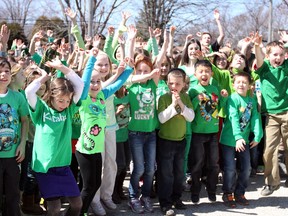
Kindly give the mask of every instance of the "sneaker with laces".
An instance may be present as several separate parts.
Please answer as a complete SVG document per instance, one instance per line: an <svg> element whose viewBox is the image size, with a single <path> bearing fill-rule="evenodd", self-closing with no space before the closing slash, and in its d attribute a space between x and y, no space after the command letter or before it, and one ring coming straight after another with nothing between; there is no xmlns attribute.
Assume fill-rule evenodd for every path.
<svg viewBox="0 0 288 216"><path fill-rule="evenodd" d="M249 204L248 200L246 199L244 195L240 194L242 195L235 195L235 202L239 204L244 206L248 206Z"/></svg>
<svg viewBox="0 0 288 216"><path fill-rule="evenodd" d="M155 211L153 209L153 205L152 205L150 197L143 197L143 195L140 199L141 203L143 206L145 211L147 212L151 212Z"/></svg>
<svg viewBox="0 0 288 216"><path fill-rule="evenodd" d="M223 201L224 201L224 205L228 206L226 207L235 208L236 206L236 202L235 202L233 194L229 193L224 193L222 197Z"/></svg>
<svg viewBox="0 0 288 216"><path fill-rule="evenodd" d="M94 203L96 202L91 202L90 207L92 211L93 214L101 216L105 216L106 214L106 212L101 203L102 202L98 202Z"/></svg>
<svg viewBox="0 0 288 216"><path fill-rule="evenodd" d="M144 213L144 210L139 199L135 198L131 199L128 203L128 205L134 213L140 214Z"/></svg>
<svg viewBox="0 0 288 216"><path fill-rule="evenodd" d="M266 196L271 195L274 191L279 189L280 187L280 185L270 186L272 185L265 185L261 192L262 197L263 196Z"/></svg>
<svg viewBox="0 0 288 216"><path fill-rule="evenodd" d="M109 199L105 200L101 200L101 201L106 208L112 210L113 210L117 208L117 205L111 200L113 199Z"/></svg>
<svg viewBox="0 0 288 216"><path fill-rule="evenodd" d="M163 211L164 216L175 216L175 213L171 206L165 206L161 207L161 209L162 213Z"/></svg>

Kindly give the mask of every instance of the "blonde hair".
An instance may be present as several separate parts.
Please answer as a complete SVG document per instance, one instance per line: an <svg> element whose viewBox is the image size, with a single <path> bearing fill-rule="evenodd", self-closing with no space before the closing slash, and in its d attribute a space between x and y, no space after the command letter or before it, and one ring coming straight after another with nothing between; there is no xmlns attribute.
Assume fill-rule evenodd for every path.
<svg viewBox="0 0 288 216"><path fill-rule="evenodd" d="M12 77L16 76L19 72L23 70L22 66L18 64L16 64L12 66L11 71L11 75Z"/></svg>
<svg viewBox="0 0 288 216"><path fill-rule="evenodd" d="M282 42L278 41L273 41L269 43L266 45L266 53L268 56L271 52L273 47L279 47L284 50L284 44Z"/></svg>

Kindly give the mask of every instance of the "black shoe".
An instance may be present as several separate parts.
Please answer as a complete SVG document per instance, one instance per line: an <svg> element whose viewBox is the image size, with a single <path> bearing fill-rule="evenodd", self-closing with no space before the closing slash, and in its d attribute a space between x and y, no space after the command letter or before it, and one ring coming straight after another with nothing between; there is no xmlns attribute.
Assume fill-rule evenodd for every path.
<svg viewBox="0 0 288 216"><path fill-rule="evenodd" d="M197 204L198 204L200 199L199 198L199 194L191 194L191 199L192 203Z"/></svg>
<svg viewBox="0 0 288 216"><path fill-rule="evenodd" d="M187 208L185 204L179 199L180 200L178 200L174 202L174 206L176 209L183 210Z"/></svg>
<svg viewBox="0 0 288 216"><path fill-rule="evenodd" d="M216 193L214 193L208 192L208 198L210 202L216 202Z"/></svg>
<svg viewBox="0 0 288 216"><path fill-rule="evenodd" d="M112 201L116 204L121 204L121 200L120 196L116 193L113 193L112 196Z"/></svg>
<svg viewBox="0 0 288 216"><path fill-rule="evenodd" d="M256 177L257 173L257 170L256 169L252 169L250 175L250 177L253 177L251 178Z"/></svg>

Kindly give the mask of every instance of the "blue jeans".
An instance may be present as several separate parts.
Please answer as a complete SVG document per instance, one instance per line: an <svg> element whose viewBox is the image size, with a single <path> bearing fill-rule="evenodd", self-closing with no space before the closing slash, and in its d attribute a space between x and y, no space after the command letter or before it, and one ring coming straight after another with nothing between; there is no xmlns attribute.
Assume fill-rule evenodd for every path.
<svg viewBox="0 0 288 216"><path fill-rule="evenodd" d="M224 193L233 193L234 191L234 195L244 195L247 187L251 170L250 159L250 153L249 149L250 147L248 143L246 146L245 144L245 151L239 152L235 152L235 147L231 147L226 145L222 145L223 170L223 185L222 189ZM238 160L239 169L237 174L236 164L236 160Z"/></svg>
<svg viewBox="0 0 288 216"><path fill-rule="evenodd" d="M151 132L139 132L129 131L129 142L132 156L133 164L133 169L130 180L129 189L129 198L139 198L139 181L141 176L143 175L143 184L141 190L142 195L146 197L150 196L153 178L155 170L156 145L156 135L155 131Z"/></svg>
<svg viewBox="0 0 288 216"><path fill-rule="evenodd" d="M199 195L201 188L202 184L200 180L202 176L202 173L204 166L207 173L207 179L206 188L207 192L212 193L216 193L217 185L218 181L219 165L218 166L219 157L217 133L204 134L198 133L192 133L192 138L189 155L189 163L191 174L192 181L191 184L191 193Z"/></svg>
<svg viewBox="0 0 288 216"><path fill-rule="evenodd" d="M179 200L182 194L182 189L184 174L184 167L183 165L184 161L186 142L186 138L181 141L172 141L164 139L159 138L159 142L158 161L157 165L158 169L157 168L158 176L158 196L161 207L166 206L172 206L173 202Z"/></svg>

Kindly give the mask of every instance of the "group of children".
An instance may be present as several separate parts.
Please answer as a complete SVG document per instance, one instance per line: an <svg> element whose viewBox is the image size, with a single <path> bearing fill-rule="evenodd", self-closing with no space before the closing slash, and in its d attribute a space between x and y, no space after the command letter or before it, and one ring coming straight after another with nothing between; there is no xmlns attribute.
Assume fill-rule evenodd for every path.
<svg viewBox="0 0 288 216"><path fill-rule="evenodd" d="M251 149L256 148L263 135L261 113L266 115L264 163L265 186L261 192L263 196L269 195L279 188L280 180L277 161L278 144L282 141L287 149L287 127L288 93L286 88L288 80L288 69L284 45L288 40L286 32L281 34L281 41L275 41L267 44L264 58L261 36L257 33L241 42L243 50L237 51L222 45L224 36L218 10L214 14L220 35L211 47L211 34L206 32L199 34L201 41L188 34L180 57L172 55L175 27L163 32L164 41L160 49L156 36L160 31L149 28L150 38L146 47L139 46L136 40L137 30L134 26L124 27L131 14L122 13L122 21L118 31L109 26L107 40L101 35L97 35L92 39L87 37L85 45L76 22L76 13L68 8L66 13L73 23L72 32L76 40L73 53L67 54L65 44L48 34L50 42L43 51L42 41L44 37L43 32L37 32L32 38L29 51L32 62L25 61L25 56L18 56L21 50L21 42L15 42L16 51L6 49L10 30L2 24L0 42L0 104L1 108L0 183L0 204L5 194L5 203L2 207L2 214L12 216L21 215L19 205L22 199L22 212L42 214L43 210L39 205L38 191L46 203L47 215L60 215L61 197L66 197L70 205L65 215L88 215L89 211L97 215L106 215L106 209L116 209L119 202L126 198L123 192L123 183L131 160L128 205L134 213L153 212L153 204L150 197L152 192L154 175L157 176L157 194L162 212L168 216L175 215L174 209L186 209L181 199L186 172L191 172L191 201L195 204L199 203L201 187L204 178L208 199L212 202L216 201L218 177L220 169L223 173L223 200L225 205L234 208L237 204L250 205L244 194L248 185L251 168L250 157ZM247 60L248 51L250 45L254 45L255 61L250 66ZM256 79L261 85L261 90L254 87ZM127 41L122 39L127 30ZM21 176L18 164L22 162ZM19 185L23 194L19 194Z"/></svg>

